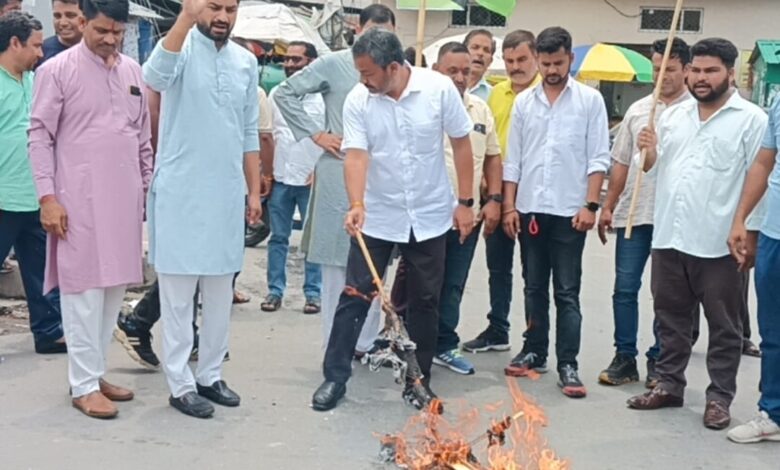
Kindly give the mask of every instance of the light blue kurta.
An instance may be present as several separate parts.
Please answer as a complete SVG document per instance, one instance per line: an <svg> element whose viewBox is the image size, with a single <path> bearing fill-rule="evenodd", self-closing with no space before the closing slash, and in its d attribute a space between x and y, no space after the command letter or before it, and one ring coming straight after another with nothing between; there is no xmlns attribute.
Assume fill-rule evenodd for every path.
<svg viewBox="0 0 780 470"><path fill-rule="evenodd" d="M144 78L148 86L162 94L159 137L153 180L147 204L149 227L149 259L159 273L190 275L221 275L238 272L242 266L244 239L244 198L246 185L243 170L244 153L259 150L258 122L257 61L248 50L230 41L218 50L213 42L193 27L179 54L165 50L160 40L143 69Z"/></svg>

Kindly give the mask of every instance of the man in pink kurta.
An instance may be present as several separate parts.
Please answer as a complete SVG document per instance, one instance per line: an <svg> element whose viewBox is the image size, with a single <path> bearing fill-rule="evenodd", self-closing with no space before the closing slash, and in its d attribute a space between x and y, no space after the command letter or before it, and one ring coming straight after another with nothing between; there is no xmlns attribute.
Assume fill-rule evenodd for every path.
<svg viewBox="0 0 780 470"><path fill-rule="evenodd" d="M142 282L142 230L145 192L152 173L152 155L149 113L140 66L130 58L118 53L128 15L127 0L86 0L83 5L86 22L83 41L41 66L35 80L29 136L29 151L41 208L42 223L48 234L47 266L44 290L60 287L64 329L69 351L69 378L74 406L90 416L104 418L116 416L117 410L111 402L132 399L132 392L109 384L103 380L106 352L127 285Z"/></svg>

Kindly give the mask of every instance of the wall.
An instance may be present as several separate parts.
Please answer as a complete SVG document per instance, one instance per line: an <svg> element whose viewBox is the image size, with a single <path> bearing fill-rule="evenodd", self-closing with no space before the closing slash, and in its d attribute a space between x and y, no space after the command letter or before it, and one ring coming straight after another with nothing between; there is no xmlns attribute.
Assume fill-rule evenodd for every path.
<svg viewBox="0 0 780 470"><path fill-rule="evenodd" d="M639 32L639 18L627 18L619 14L602 0L517 0L517 7L513 16L509 19L507 28L494 28L496 34L503 35L513 29L522 28L537 32L548 26L558 25L566 28L572 33L575 45L603 42L646 44L663 37L665 33ZM681 34L682 38L691 43L706 37L721 36L733 41L740 50L752 50L755 40L780 37L780 31L777 27L777 20L780 16L780 0L685 0L685 8L703 8L702 25L702 34ZM449 28L451 12L427 12L426 29L426 44L436 39L465 32L465 28ZM398 32L406 46L415 43L417 11L397 11ZM610 0L613 4L626 14L639 14L640 6L673 8L675 2L671 0ZM384 4L395 10L395 0L379 0Z"/></svg>

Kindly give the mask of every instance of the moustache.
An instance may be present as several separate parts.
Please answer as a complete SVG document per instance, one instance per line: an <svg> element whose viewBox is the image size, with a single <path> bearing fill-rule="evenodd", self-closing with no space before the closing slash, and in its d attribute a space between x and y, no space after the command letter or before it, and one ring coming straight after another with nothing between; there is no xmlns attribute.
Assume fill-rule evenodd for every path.
<svg viewBox="0 0 780 470"><path fill-rule="evenodd" d="M229 27L230 26L229 23L219 22L214 22L213 24L212 22L210 26L212 29L217 28L222 28L227 30Z"/></svg>

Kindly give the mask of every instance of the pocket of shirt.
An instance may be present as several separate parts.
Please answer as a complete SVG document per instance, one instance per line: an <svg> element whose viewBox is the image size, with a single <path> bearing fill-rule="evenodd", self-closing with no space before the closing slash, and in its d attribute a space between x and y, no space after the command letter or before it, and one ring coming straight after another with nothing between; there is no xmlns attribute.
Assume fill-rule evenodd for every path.
<svg viewBox="0 0 780 470"><path fill-rule="evenodd" d="M584 115L571 114L562 119L563 127L562 131L565 132L567 141L573 148L578 149L584 148L586 144L587 121Z"/></svg>
<svg viewBox="0 0 780 470"><path fill-rule="evenodd" d="M142 106L144 104L142 95L134 95L129 93L127 96L127 113L128 123L134 128L140 128L143 114Z"/></svg>
<svg viewBox="0 0 780 470"><path fill-rule="evenodd" d="M709 141L709 145L705 147L707 154L705 157L704 164L711 169L718 171L726 171L731 169L735 164L740 142L725 139L718 137L712 137Z"/></svg>
<svg viewBox="0 0 780 470"><path fill-rule="evenodd" d="M435 149L437 144L442 143L442 129L440 123L433 121L416 124L413 132L414 134L415 151L418 155L422 155L432 153Z"/></svg>

